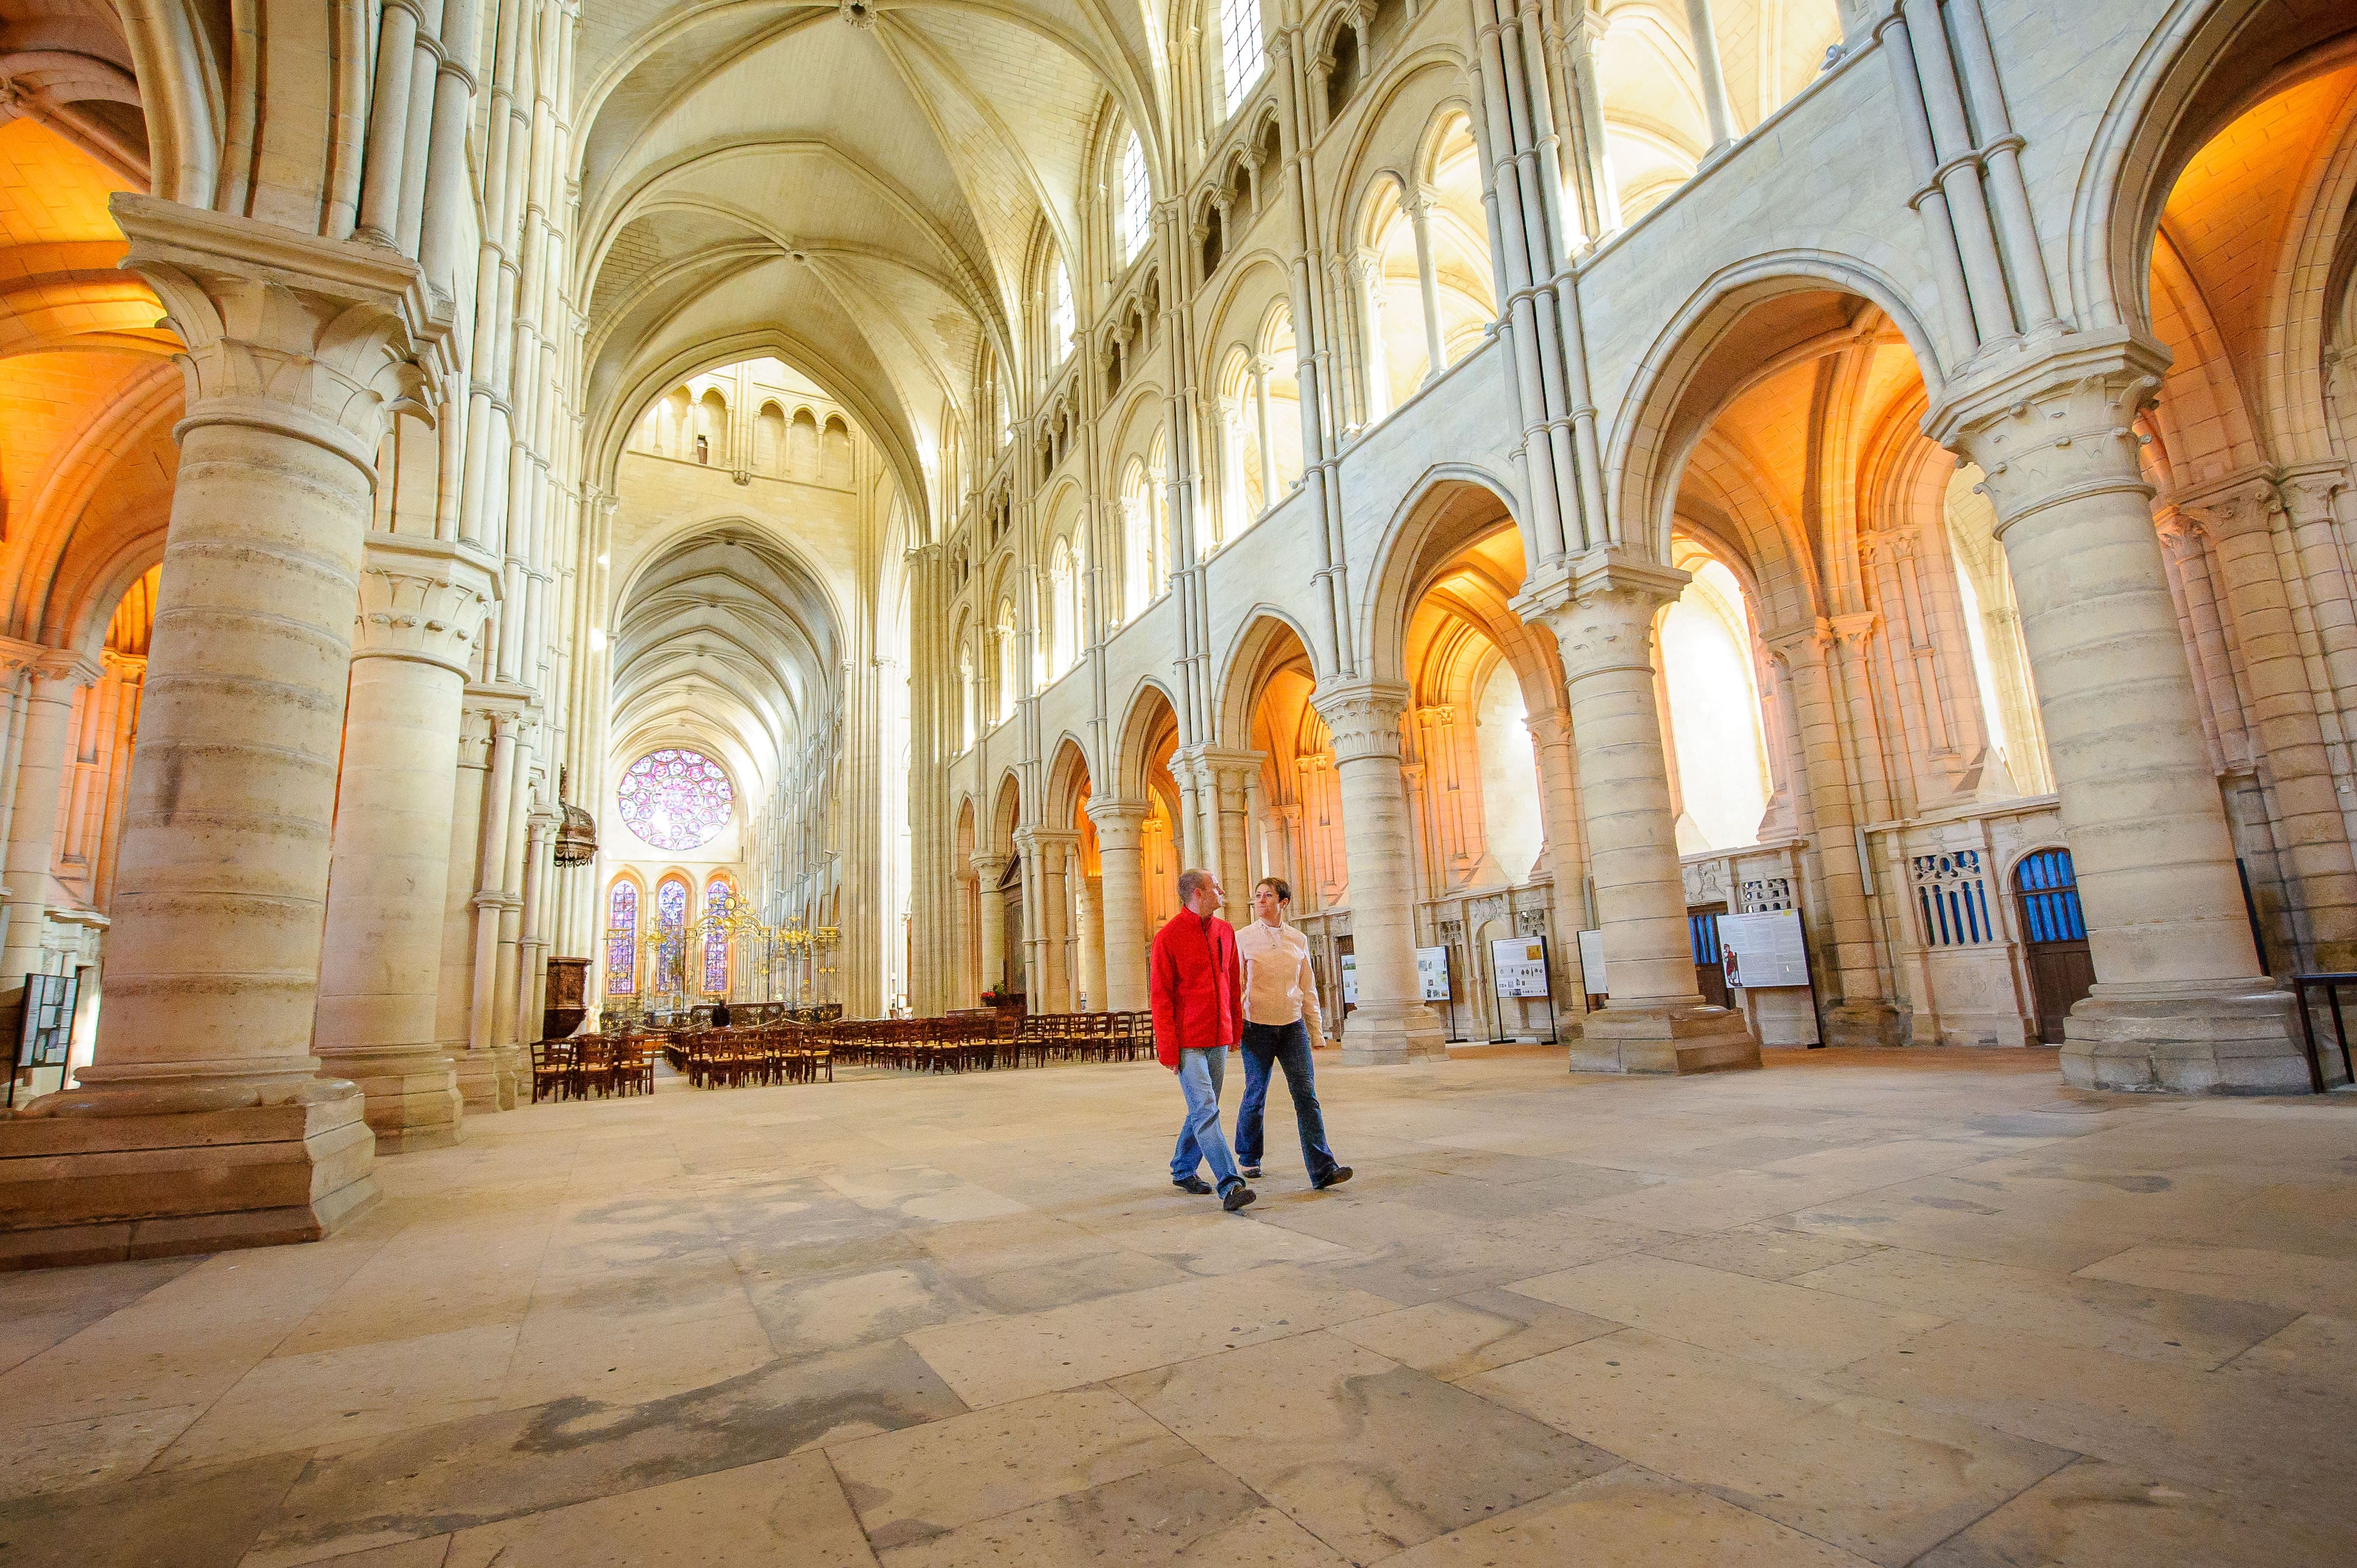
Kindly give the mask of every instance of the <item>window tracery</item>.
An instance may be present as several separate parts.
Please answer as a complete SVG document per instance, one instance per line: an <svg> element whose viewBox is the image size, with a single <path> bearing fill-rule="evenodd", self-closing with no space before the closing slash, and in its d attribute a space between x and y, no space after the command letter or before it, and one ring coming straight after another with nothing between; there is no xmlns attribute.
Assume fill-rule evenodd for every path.
<svg viewBox="0 0 2357 1568"><path fill-rule="evenodd" d="M709 842L726 822L734 807L734 791L722 767L705 754L686 747L663 747L644 756L626 772L618 790L618 804L625 824L644 842L667 851L686 852Z"/></svg>

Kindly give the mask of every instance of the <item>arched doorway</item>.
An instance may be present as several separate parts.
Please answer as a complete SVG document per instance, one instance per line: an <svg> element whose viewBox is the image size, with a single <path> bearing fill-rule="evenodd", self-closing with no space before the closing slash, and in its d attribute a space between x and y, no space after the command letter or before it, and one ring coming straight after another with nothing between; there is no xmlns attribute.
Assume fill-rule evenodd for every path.
<svg viewBox="0 0 2357 1568"><path fill-rule="evenodd" d="M2043 1044L2059 1046L2063 1042L2065 1020L2072 1007L2090 993L2095 978L2070 850L2057 847L2034 851L2018 863L2013 879L2021 918L2026 962L2029 973L2039 1038Z"/></svg>

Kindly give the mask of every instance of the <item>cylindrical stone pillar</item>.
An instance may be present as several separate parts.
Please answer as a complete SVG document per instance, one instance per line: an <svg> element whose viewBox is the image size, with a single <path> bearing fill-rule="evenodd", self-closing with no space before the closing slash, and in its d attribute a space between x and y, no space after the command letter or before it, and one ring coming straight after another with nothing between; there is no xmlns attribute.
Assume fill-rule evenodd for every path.
<svg viewBox="0 0 2357 1568"><path fill-rule="evenodd" d="M1342 1061L1355 1065L1390 1064L1447 1054L1440 1020L1422 1003L1414 956L1410 832L1400 769L1400 722L1408 703L1407 687L1395 682L1361 680L1326 682L1312 701L1331 732L1341 800L1358 1000L1341 1032Z"/></svg>
<svg viewBox="0 0 2357 1568"><path fill-rule="evenodd" d="M1006 982L1005 904L998 886L1007 866L1005 855L976 855L971 862L977 881L981 990L991 993L1003 987Z"/></svg>
<svg viewBox="0 0 2357 1568"><path fill-rule="evenodd" d="M1550 953L1555 995L1559 1015L1568 1015L1565 1024L1574 1026L1586 1009L1583 982L1577 948L1578 931L1584 928L1587 862L1568 717L1561 713L1543 712L1531 714L1527 721L1535 754L1551 885L1550 906L1554 937ZM1476 961L1469 951L1463 961Z"/></svg>
<svg viewBox="0 0 2357 1568"><path fill-rule="evenodd" d="M1109 1011L1105 998L1106 971L1103 940L1103 877L1082 875L1075 862L1076 950L1078 969L1076 1005L1082 1011Z"/></svg>
<svg viewBox="0 0 2357 1568"><path fill-rule="evenodd" d="M1141 803L1100 797L1091 799L1087 810L1098 831L1101 866L1103 953L1104 996L1102 1005L1108 1011L1138 1012L1149 1006L1146 923L1142 843L1148 809Z"/></svg>
<svg viewBox="0 0 2357 1568"><path fill-rule="evenodd" d="M374 1197L373 1146L357 1087L319 1076L311 1041L358 579L387 403L418 389L404 313L415 299L415 265L380 250L121 193L111 209L131 241L129 262L157 292L185 347L186 414L111 917L106 1000L91 1061L77 1089L38 1099L0 1129L0 1158L39 1151L46 1174L12 1190L0 1226L23 1233L8 1248L16 1260L156 1254L319 1237Z"/></svg>
<svg viewBox="0 0 2357 1568"><path fill-rule="evenodd" d="M2097 983L2066 1019L2063 1075L2079 1086L2197 1091L2299 1090L2308 1083L2292 1001L2261 970L2245 910L2233 843L2202 734L2185 648L2138 463L2135 418L2158 385L2166 352L2117 333L1953 402L1936 413L1931 428L1982 467L2013 579Z"/></svg>
<svg viewBox="0 0 2357 1568"><path fill-rule="evenodd" d="M100 671L82 658L61 650L35 655L27 676L26 713L5 855L6 901L5 947L0 947L0 986L15 989L38 966L55 834L71 725L73 693L97 680Z"/></svg>
<svg viewBox="0 0 2357 1568"><path fill-rule="evenodd" d="M463 1110L450 1047L437 1036L436 1015L451 820L465 681L496 582L492 564L460 545L378 533L369 542L356 628L341 777L336 812L315 1044L328 1069L359 1084L368 1098L367 1116L382 1153L451 1144L460 1137Z"/></svg>
<svg viewBox="0 0 2357 1568"><path fill-rule="evenodd" d="M1039 926L1031 945L1036 956L1039 997L1031 1010L1063 1013L1072 1011L1072 975L1067 941L1072 920L1068 860L1077 844L1077 834L1071 832L1034 831L1027 858L1037 863L1036 882L1038 903L1032 908Z"/></svg>
<svg viewBox="0 0 2357 1568"><path fill-rule="evenodd" d="M1565 669L1579 794L1609 993L1606 1008L1589 1016L1570 1060L1575 1070L1680 1073L1760 1065L1759 1047L1739 1014L1704 1004L1696 988L1653 665L1654 618L1689 580L1686 573L1641 563L1614 551L1597 551L1573 562L1568 596L1541 611L1555 631Z"/></svg>

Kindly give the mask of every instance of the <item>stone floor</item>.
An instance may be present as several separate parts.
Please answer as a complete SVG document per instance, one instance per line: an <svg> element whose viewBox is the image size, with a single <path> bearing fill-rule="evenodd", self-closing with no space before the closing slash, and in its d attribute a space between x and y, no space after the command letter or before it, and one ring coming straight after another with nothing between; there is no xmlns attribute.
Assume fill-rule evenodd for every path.
<svg viewBox="0 0 2357 1568"><path fill-rule="evenodd" d="M1151 1064L716 1092L669 1085L651 1100L535 1108L472 1122L465 1145L383 1162L384 1203L339 1237L306 1247L0 1278L0 1563L276 1568L577 1568L1114 1563L1517 1568L1524 1564L2341 1565L2357 1562L2357 1103L2133 1100L2063 1090L2049 1052L1772 1053L1766 1072L1681 1080L1566 1079L1552 1053L1321 1076L1331 1127L1356 1181L1310 1195L1284 1118L1260 1204L1241 1217L1172 1190L1162 1167L1179 1101Z"/></svg>

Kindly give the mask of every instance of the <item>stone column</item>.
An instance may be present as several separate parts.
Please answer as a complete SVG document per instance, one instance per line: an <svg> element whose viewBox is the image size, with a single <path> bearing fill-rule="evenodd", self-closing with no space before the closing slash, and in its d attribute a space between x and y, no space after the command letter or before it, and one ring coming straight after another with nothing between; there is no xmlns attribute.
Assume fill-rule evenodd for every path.
<svg viewBox="0 0 2357 1568"><path fill-rule="evenodd" d="M496 1036L500 921L504 903L503 882L517 773L517 736L522 718L521 699L505 687L486 690L478 696L486 712L490 733L489 767L481 809L472 907L474 940L467 1056L458 1062L462 1094L479 1108L512 1109L513 1101L500 1082L503 1061Z"/></svg>
<svg viewBox="0 0 2357 1568"><path fill-rule="evenodd" d="M1427 361L1426 384L1437 379L1447 367L1436 266L1430 231L1430 215L1436 204L1431 197L1419 193L1406 202L1418 270Z"/></svg>
<svg viewBox="0 0 2357 1568"><path fill-rule="evenodd" d="M978 909L982 991L996 991L1005 983L1006 957L1004 906L998 886L1006 867L1006 856L991 854L974 856L971 863L978 886Z"/></svg>
<svg viewBox="0 0 2357 1568"><path fill-rule="evenodd" d="M101 671L81 657L64 650L27 650L26 712L5 854L6 901L5 948L0 948L0 988L21 989L25 976L39 967L54 842L71 726L73 693L97 680Z"/></svg>
<svg viewBox="0 0 2357 1568"><path fill-rule="evenodd" d="M2297 911L2298 937L2311 959L2304 967L2344 972L2357 963L2357 865L2352 863L2348 830L2311 681L2311 663L2291 594L2279 556L2276 525L2281 501L2271 481L2255 478L2179 500L2179 510L2201 520L2219 563L2226 610L2233 624L2248 721L2255 741L2288 893Z"/></svg>
<svg viewBox="0 0 2357 1568"><path fill-rule="evenodd" d="M1662 726L1654 693L1653 639L1658 610L1674 599L1689 575L1639 561L1616 548L1575 557L1565 578L1543 587L1517 607L1525 621L1544 618L1557 636L1566 681L1577 771L1609 993L1607 1007L1586 1019L1583 1040L1570 1050L1573 1070L1680 1073L1760 1066L1759 1046L1740 1015L1704 1004L1696 989Z"/></svg>
<svg viewBox="0 0 2357 1568"><path fill-rule="evenodd" d="M1072 1008L1072 977L1068 943L1072 919L1069 865L1077 847L1077 832L1032 829L1026 863L1036 863L1037 903L1032 907L1038 928L1032 934L1040 998L1030 1004L1031 1011L1071 1012Z"/></svg>
<svg viewBox="0 0 2357 1568"><path fill-rule="evenodd" d="M1734 137L1734 128L1719 53L1710 0L1685 0L1685 6L1711 141L1706 159L1725 148Z"/></svg>
<svg viewBox="0 0 2357 1568"><path fill-rule="evenodd" d="M1342 1032L1342 1061L1349 1065L1397 1064L1415 1058L1446 1056L1444 1031L1438 1018L1422 1003L1414 958L1410 832L1400 772L1400 723L1408 704L1408 689L1396 682L1361 680L1327 682L1312 700L1331 732L1340 791L1351 897L1351 916L1359 1000Z"/></svg>
<svg viewBox="0 0 2357 1568"><path fill-rule="evenodd" d="M1577 940L1586 922L1584 884L1587 862L1568 717L1558 713L1538 713L1527 718L1536 754L1547 865L1550 875L1554 940L1550 953L1561 1035L1577 1030L1586 1009Z"/></svg>
<svg viewBox="0 0 2357 1568"><path fill-rule="evenodd" d="M1149 934L1146 929L1142 841L1149 809L1142 803L1096 796L1086 808L1098 831L1103 901L1102 918L1105 1009L1113 1011L1144 1011L1149 1004L1146 955Z"/></svg>
<svg viewBox="0 0 2357 1568"><path fill-rule="evenodd" d="M1217 871L1229 899L1227 917L1235 924L1248 914L1252 875L1249 854L1251 791L1261 764L1263 754L1254 751L1205 750L1206 773L1214 782L1217 819Z"/></svg>
<svg viewBox="0 0 2357 1568"><path fill-rule="evenodd" d="M1877 955L1878 927L1865 892L1868 869L1859 857L1847 749L1844 746L1842 705L1834 693L1827 656L1838 635L1832 622L1819 621L1800 631L1770 638L1770 649L1782 663L1792 695L1792 719L1801 759L1799 785L1815 828L1813 848L1824 916L1812 933L1813 948L1824 962L1819 972L1820 1034L1828 1046L1899 1046L1906 1041L1910 1019L1884 995Z"/></svg>
<svg viewBox="0 0 2357 1568"><path fill-rule="evenodd" d="M354 639L314 1045L328 1070L358 1083L367 1097L367 1119L385 1154L456 1143L461 1135L462 1108L453 1058L436 1028L436 1012L464 685L497 582L494 564L464 544L377 534L367 546Z"/></svg>
<svg viewBox="0 0 2357 1568"><path fill-rule="evenodd" d="M38 1099L0 1128L0 1247L14 1262L92 1260L317 1239L374 1198L373 1147L358 1087L319 1076L310 1047L358 580L386 409L420 389L410 331L427 318L414 264L378 249L121 193L112 209L131 241L129 262L158 293L183 343L188 407L114 897L104 1014L80 1089Z"/></svg>
<svg viewBox="0 0 2357 1568"><path fill-rule="evenodd" d="M1103 941L1103 887L1102 875L1091 876L1082 873L1077 857L1074 861L1078 1003L1083 1010L1098 1012L1109 1011L1105 998L1107 974Z"/></svg>
<svg viewBox="0 0 2357 1568"><path fill-rule="evenodd" d="M2012 574L2096 974L2094 989L2069 1015L2061 1062L2067 1080L2084 1087L2201 1091L2299 1091L2308 1080L2292 1001L2261 970L2247 922L2230 832L2202 736L2184 644L2138 464L2134 419L2158 386L2167 351L2116 332L2080 334L2061 351L2005 359L1948 394L1926 429L1981 466Z"/></svg>

